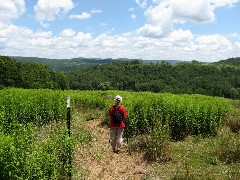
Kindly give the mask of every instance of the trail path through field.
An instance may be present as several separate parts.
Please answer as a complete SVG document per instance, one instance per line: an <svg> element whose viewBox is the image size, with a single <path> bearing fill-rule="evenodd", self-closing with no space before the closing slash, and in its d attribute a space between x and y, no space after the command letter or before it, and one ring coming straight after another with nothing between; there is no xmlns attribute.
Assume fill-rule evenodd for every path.
<svg viewBox="0 0 240 180"><path fill-rule="evenodd" d="M79 147L75 150L74 154L75 168L85 168L86 174L87 177L82 179L96 180L97 179L107 180L116 179L135 179L133 180L143 179L143 177L148 168L149 164L143 160L143 153L135 153L130 155L128 151L128 147L126 142L124 142L121 150L119 154L114 153L109 142L108 143L109 135L109 128L105 126L101 125L101 119L94 119L89 121L85 121L85 123L80 123L77 125L79 128L83 128L90 132L93 138L90 144L83 147Z"/></svg>

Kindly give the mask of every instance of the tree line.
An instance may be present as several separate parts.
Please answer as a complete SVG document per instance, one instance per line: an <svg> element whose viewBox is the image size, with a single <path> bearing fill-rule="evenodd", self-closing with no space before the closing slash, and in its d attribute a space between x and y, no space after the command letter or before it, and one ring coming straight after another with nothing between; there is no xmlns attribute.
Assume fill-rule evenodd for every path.
<svg viewBox="0 0 240 180"><path fill-rule="evenodd" d="M67 75L65 73L61 72L56 73L49 69L47 65L31 63L16 62L16 60L6 56L0 56L0 89L4 88L5 87L12 87L30 89L60 89L64 90L65 89L69 89L69 83Z"/></svg>
<svg viewBox="0 0 240 180"><path fill-rule="evenodd" d="M66 72L66 73L75 71L80 69L99 64L106 64L114 62L125 61L129 60L128 59L118 58L120 59L105 58L107 59L93 58L85 58L81 57L69 59L50 59L46 58L30 57L14 56L9 57L12 58L16 60L18 62L30 63L41 64L47 65L49 68L55 72Z"/></svg>
<svg viewBox="0 0 240 180"><path fill-rule="evenodd" d="M140 60L114 62L105 64L100 64L80 69L76 71L68 73L64 72L55 72L45 65L41 64L37 64L17 62L12 58L0 56L0 87L8 87L8 86L33 89L38 88L56 89L91 90L123 90L140 92L141 91L149 91L158 93L165 92L169 92L177 94L202 94L212 96L217 96L235 99L240 99L240 68L239 66L240 58L232 58L225 61L220 61L216 63L204 63L196 61L188 62L183 62L175 64L171 64L167 62L149 63L144 63Z"/></svg>
<svg viewBox="0 0 240 180"><path fill-rule="evenodd" d="M111 63L106 65L99 65L95 66L68 74L70 83L70 89L93 90L118 90L141 91L149 91L158 93L165 92L169 92L177 94L201 94L213 96L218 96L235 99L240 98L240 68L236 66L232 66L224 64L209 64L196 61L188 62L183 62L175 64L171 64L166 62L150 63L145 64L141 61L137 61L115 63Z"/></svg>

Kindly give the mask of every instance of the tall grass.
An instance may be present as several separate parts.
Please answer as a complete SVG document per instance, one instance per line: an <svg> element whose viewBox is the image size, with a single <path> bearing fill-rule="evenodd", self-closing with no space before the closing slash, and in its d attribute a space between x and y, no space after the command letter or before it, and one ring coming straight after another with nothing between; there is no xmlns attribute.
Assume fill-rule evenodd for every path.
<svg viewBox="0 0 240 180"><path fill-rule="evenodd" d="M0 131L0 179L32 179L60 179L63 177L67 177L69 168L69 154L72 148L72 143L68 136L67 132L64 129L54 133L52 132L49 138L38 141L37 142L34 134L35 128L30 124L23 126L20 124L15 126L15 128L11 135L7 135Z"/></svg>
<svg viewBox="0 0 240 180"><path fill-rule="evenodd" d="M188 135L209 134L216 134L217 129L225 120L228 114L231 110L231 106L229 102L222 98L211 97L199 95L182 95L164 94L142 93L137 94L133 93L129 98L126 94L126 100L125 104L129 114L129 121L128 126L126 130L126 135L131 136L137 134L149 133L153 127L155 119L160 120L162 124L168 123L170 130L171 138L176 139L182 139Z"/></svg>
<svg viewBox="0 0 240 180"><path fill-rule="evenodd" d="M61 123L66 117L66 98L69 94L62 91L42 90L5 89L0 91L0 171L0 179L67 179L70 174L72 168L71 163L73 147L73 139L68 137L67 130L64 123ZM52 129L52 123L60 123L60 127ZM46 126L50 128L43 128ZM78 132L83 134L85 132ZM79 133L77 136L80 137Z"/></svg>
<svg viewBox="0 0 240 180"><path fill-rule="evenodd" d="M170 135L169 131L169 127L167 125L163 125L158 122L157 121L154 125L154 127L151 132L149 138L147 142L145 157L148 161L159 162L167 162L172 160L171 154L170 151L170 144L169 139L170 139L169 135Z"/></svg>
<svg viewBox="0 0 240 180"><path fill-rule="evenodd" d="M34 90L12 89L5 89L0 91L0 105L1 123L5 124L5 128L8 129L7 127L11 125L11 123L19 123L26 124L31 122L35 125L42 125L51 122L57 122L61 120L66 119L66 96L63 92L59 91L45 90Z"/></svg>
<svg viewBox="0 0 240 180"><path fill-rule="evenodd" d="M61 177L66 177L71 168L68 161L71 159L71 154L74 140L68 137L66 127L51 131L50 135L45 139L38 138L34 131L36 127L42 129L46 125L63 122L66 118L66 102L67 96L71 96L72 113L79 107L86 109L99 110L97 109L105 110L106 119L110 107L113 103L114 96L120 94L123 98L123 104L126 108L128 112L128 123L124 133L125 138L139 135L146 135L148 139L146 147L149 154L147 155L150 160L165 162L171 159L169 152L169 139L182 139L188 135L209 134L216 134L217 128L224 123L228 113L232 110L229 102L223 98L211 97L200 95L189 95L157 94L145 92L140 93L117 91L71 91L35 90L13 89L12 88L0 90L0 167L1 179L12 179L16 178L33 179L58 179ZM82 135L83 139L88 136Z"/></svg>
<svg viewBox="0 0 240 180"><path fill-rule="evenodd" d="M217 138L214 143L215 145L215 146L212 151L212 155L216 157L220 160L227 163L231 163L240 162L240 138L239 134L234 134L236 133L231 132L229 128L223 128L219 134Z"/></svg>

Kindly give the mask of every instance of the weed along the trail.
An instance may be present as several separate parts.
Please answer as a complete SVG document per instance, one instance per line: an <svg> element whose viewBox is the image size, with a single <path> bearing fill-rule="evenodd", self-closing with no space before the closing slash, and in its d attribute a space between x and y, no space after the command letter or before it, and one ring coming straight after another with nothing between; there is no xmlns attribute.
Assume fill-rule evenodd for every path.
<svg viewBox="0 0 240 180"><path fill-rule="evenodd" d="M92 120L85 121L84 119L88 117L88 113L81 112L76 115L75 123L78 128L82 128L86 130L91 133L91 137L92 141L87 145L83 147L78 147L75 151L74 156L75 162L78 167L84 167L86 174L86 179L116 179L120 177L123 179L140 179L146 172L148 165L143 159L143 153L137 153L131 156L128 152L128 146L124 139L121 151L117 153L112 152L111 146L108 141L109 137L109 130L106 125L102 125L102 121L104 117L104 111L101 116L101 111L92 118ZM91 113L95 113L92 109Z"/></svg>

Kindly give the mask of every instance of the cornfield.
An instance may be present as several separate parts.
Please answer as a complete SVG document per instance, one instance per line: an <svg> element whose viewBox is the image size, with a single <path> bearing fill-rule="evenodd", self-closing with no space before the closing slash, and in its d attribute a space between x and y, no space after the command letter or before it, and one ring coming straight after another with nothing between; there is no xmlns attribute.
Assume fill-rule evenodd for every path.
<svg viewBox="0 0 240 180"><path fill-rule="evenodd" d="M154 128L156 124L169 127L171 139L181 139L188 135L192 135L205 134L214 135L217 129L225 120L228 114L232 109L229 101L223 98L198 95L177 95L166 93L162 94L158 94L147 92L137 93L139 92L113 91L81 91L39 90L30 90L9 88L0 90L0 179L24 178L25 179L56 179L67 176L69 170L68 159L73 147L71 138L68 137L66 127L54 131L54 133L49 139L40 141L35 138L35 127L41 127L47 124L64 122L66 118L66 100L69 95L71 98L71 104L72 114L77 108L104 110L107 118L109 107L114 104L114 96L118 94L124 98L122 104L126 107L128 114L128 122L124 132L125 137L129 137L140 134L149 134Z"/></svg>

